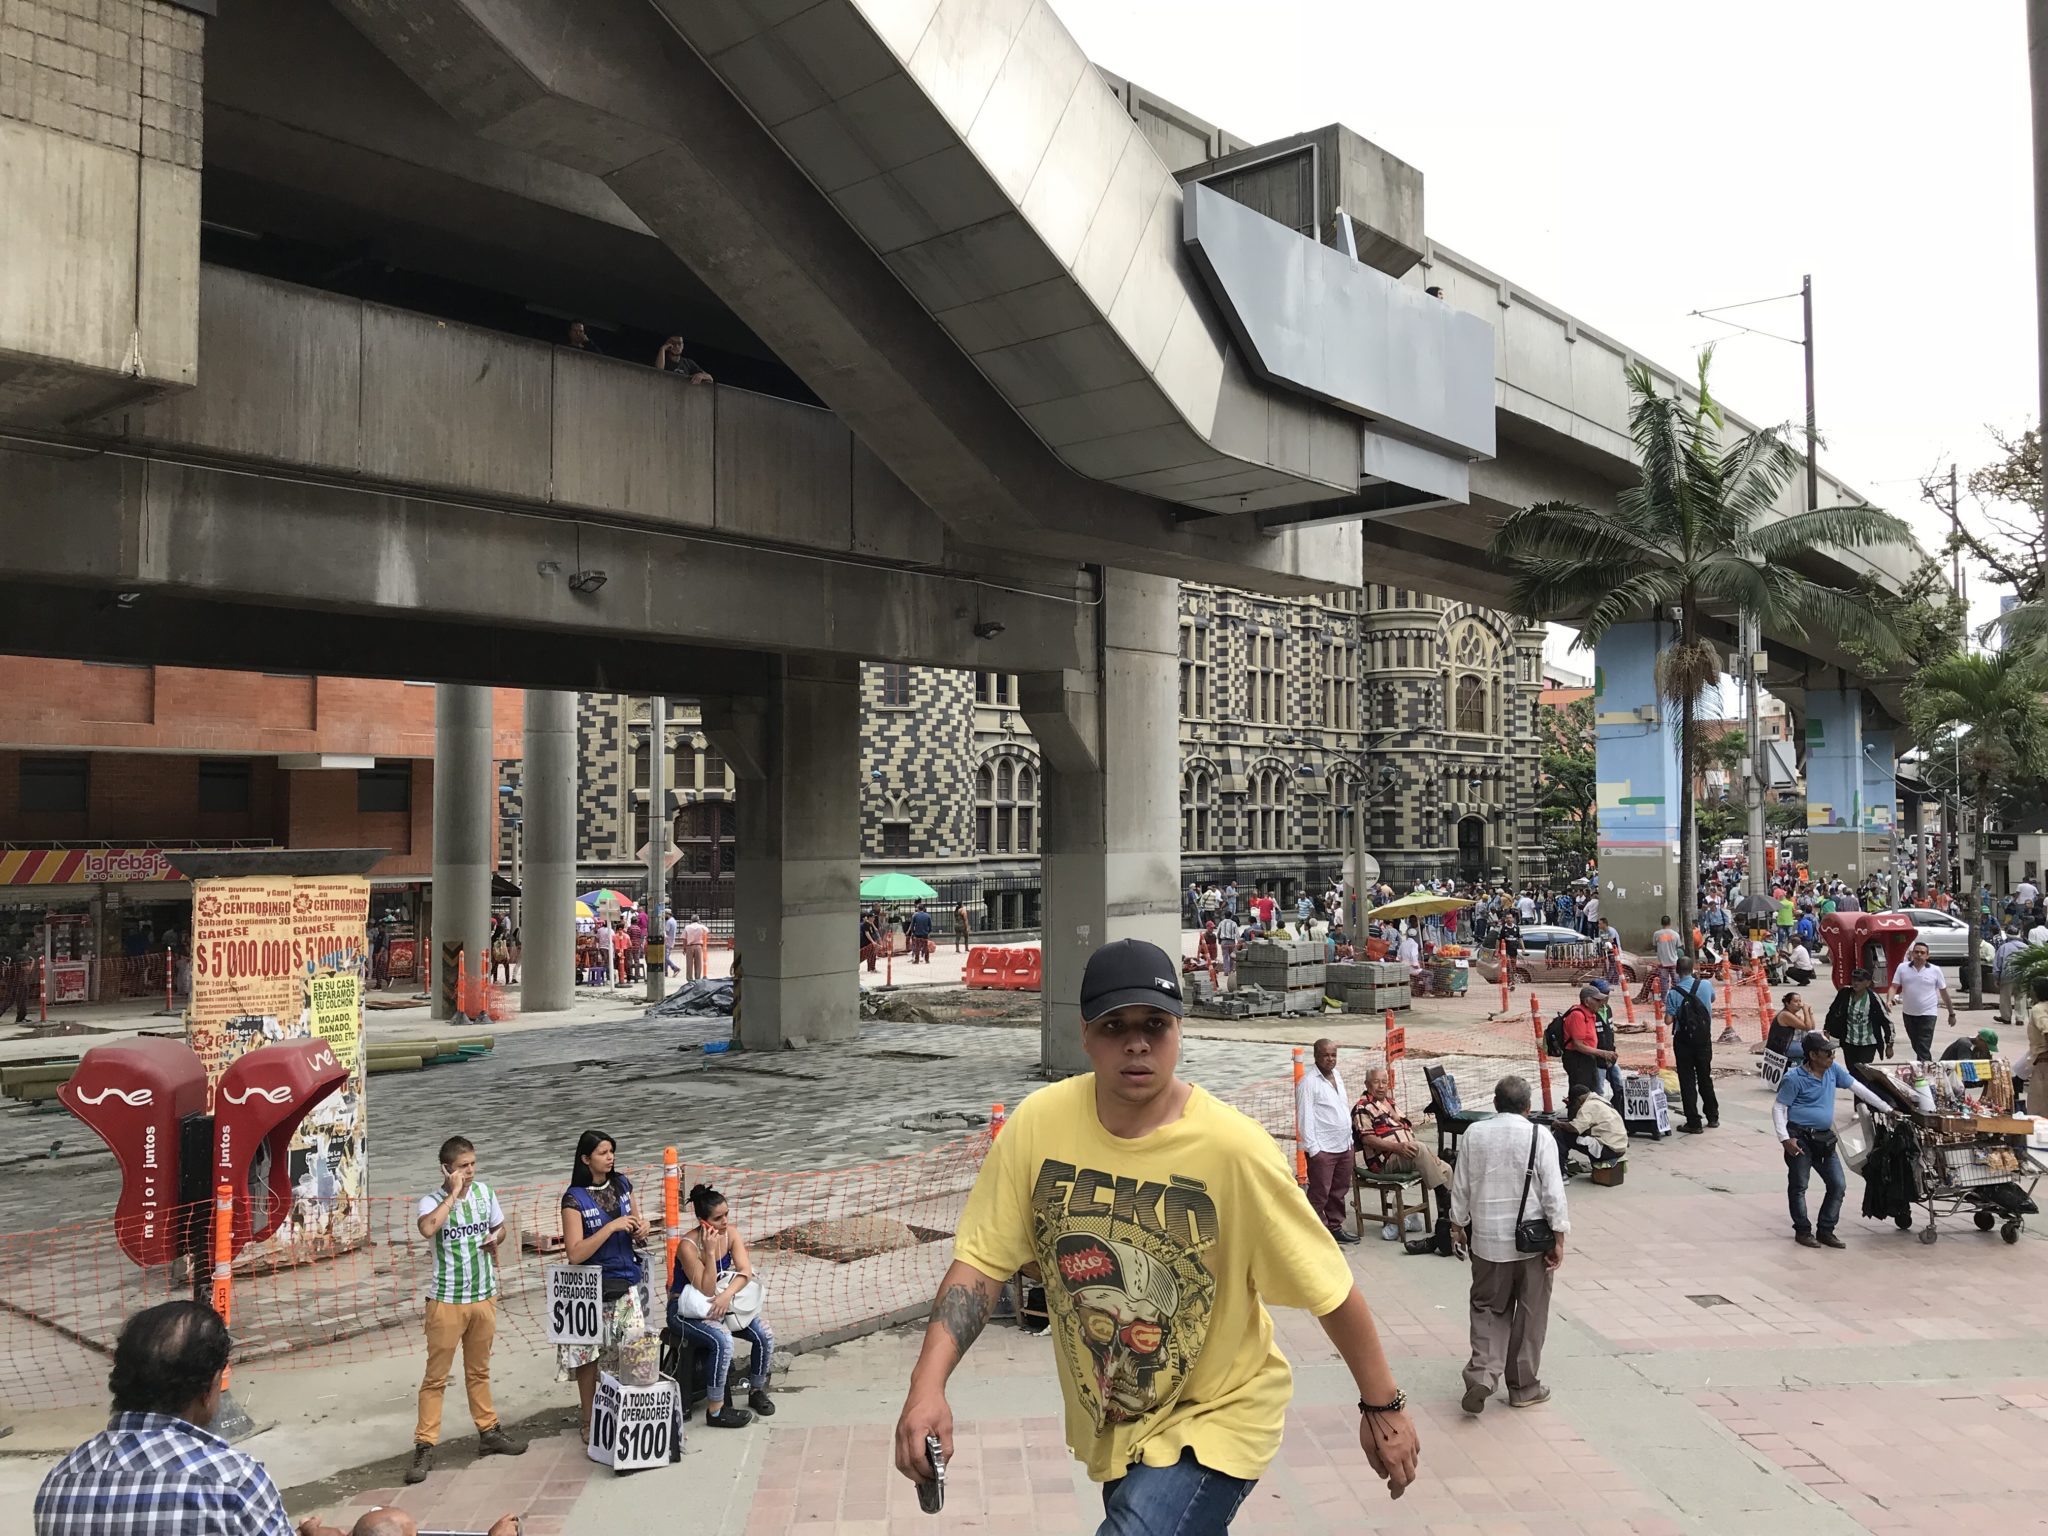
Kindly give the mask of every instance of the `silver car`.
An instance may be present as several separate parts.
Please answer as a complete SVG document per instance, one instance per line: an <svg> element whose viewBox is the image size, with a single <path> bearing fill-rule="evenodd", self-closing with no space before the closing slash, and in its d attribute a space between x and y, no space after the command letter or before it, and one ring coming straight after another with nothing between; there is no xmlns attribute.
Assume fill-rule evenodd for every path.
<svg viewBox="0 0 2048 1536"><path fill-rule="evenodd" d="M1913 908L1902 911L1916 926L1918 940L1928 945L1932 963L1960 968L1967 958L1970 936L1969 926L1961 918L1935 909Z"/></svg>

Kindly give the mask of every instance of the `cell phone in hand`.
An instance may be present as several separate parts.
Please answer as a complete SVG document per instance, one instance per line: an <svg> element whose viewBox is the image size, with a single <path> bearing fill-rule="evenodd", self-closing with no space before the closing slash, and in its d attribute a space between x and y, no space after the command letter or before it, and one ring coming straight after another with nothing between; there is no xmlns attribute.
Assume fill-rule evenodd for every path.
<svg viewBox="0 0 2048 1536"><path fill-rule="evenodd" d="M921 1510L929 1515L942 1512L945 1493L945 1461L941 1441L937 1435L927 1435L925 1439L925 1452L932 1474L931 1480L918 1482L918 1493Z"/></svg>

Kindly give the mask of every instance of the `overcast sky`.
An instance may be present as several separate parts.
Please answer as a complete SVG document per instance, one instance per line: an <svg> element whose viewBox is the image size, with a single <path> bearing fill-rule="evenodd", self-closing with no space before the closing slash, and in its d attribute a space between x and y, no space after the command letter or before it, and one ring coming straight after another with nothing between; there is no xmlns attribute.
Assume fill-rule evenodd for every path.
<svg viewBox="0 0 2048 1536"><path fill-rule="evenodd" d="M1734 410L1763 423L1804 418L1799 347L1729 331L1687 311L1797 291L1802 273L1814 277L1818 413L1825 463L1872 500L1911 519L1931 549L1945 522L1918 501L1917 479L1959 461L1963 476L1995 454L1986 426L2019 431L2037 415L2028 89L2022 0L1962 0L1958 3L1725 0L1709 8L1603 0L1548 5L1466 0L1396 6L1361 0L1053 0L1056 11L1097 63L1254 142L1340 121L1423 171L1428 234L1671 368L1688 370L1697 345L1720 334L1714 390ZM1795 298L1726 317L1797 339L1801 312ZM1971 581L1972 609L1988 617L1997 598Z"/></svg>

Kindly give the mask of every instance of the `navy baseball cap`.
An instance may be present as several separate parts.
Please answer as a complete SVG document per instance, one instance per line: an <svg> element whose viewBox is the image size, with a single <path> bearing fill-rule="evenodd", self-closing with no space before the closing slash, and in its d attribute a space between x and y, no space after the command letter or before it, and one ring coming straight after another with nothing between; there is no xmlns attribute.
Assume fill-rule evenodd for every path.
<svg viewBox="0 0 2048 1536"><path fill-rule="evenodd" d="M1121 1007L1136 1005L1157 1008L1178 1018L1185 1016L1179 969L1157 945L1137 939L1124 939L1105 944L1094 951L1086 965L1080 991L1080 1008L1083 1021L1093 1021Z"/></svg>
<svg viewBox="0 0 2048 1536"><path fill-rule="evenodd" d="M1608 981L1602 978L1593 978L1589 984L1602 995L1607 995L1610 991L1610 985Z"/></svg>

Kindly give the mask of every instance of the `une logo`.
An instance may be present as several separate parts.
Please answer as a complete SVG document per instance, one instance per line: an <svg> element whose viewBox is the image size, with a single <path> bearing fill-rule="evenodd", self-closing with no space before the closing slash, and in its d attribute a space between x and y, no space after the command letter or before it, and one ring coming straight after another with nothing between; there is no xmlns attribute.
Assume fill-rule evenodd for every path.
<svg viewBox="0 0 2048 1536"><path fill-rule="evenodd" d="M84 1090L77 1090L77 1097L81 1103L98 1106L111 1097L119 1099L129 1107L144 1107L153 1103L153 1090L146 1088L129 1091L110 1086L103 1089L96 1095L90 1094Z"/></svg>
<svg viewBox="0 0 2048 1536"><path fill-rule="evenodd" d="M238 1106L245 1104L252 1098L260 1097L272 1104L284 1104L290 1099L291 1091L288 1086L279 1086L272 1088L257 1087L252 1085L238 1097L228 1090L222 1090L221 1097L231 1104Z"/></svg>

